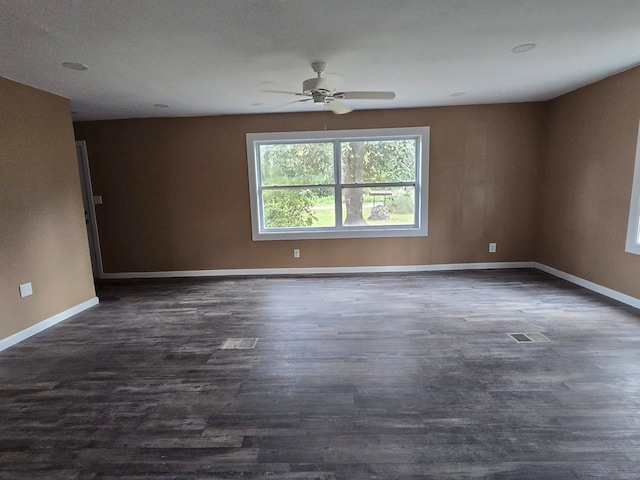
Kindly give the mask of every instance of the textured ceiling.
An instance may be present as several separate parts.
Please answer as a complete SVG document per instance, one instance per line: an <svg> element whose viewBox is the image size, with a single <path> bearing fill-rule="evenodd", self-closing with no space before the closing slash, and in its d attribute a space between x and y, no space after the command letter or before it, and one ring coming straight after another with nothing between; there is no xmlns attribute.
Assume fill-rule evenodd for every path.
<svg viewBox="0 0 640 480"><path fill-rule="evenodd" d="M375 101L353 100L344 102L357 109L390 108L547 100L640 63L640 0L173 0L0 0L0 75L71 99L75 120L165 116L210 115L280 111L310 111L324 108L310 102L277 108L297 98L292 95L271 93L264 90L300 91L303 80L314 76L309 64L317 59L327 62L327 74L338 83L340 90L395 90L396 99ZM63 68L61 63L70 61L86 64L90 70L79 72ZM537 48L522 54L510 53L513 46L535 42ZM465 96L451 97L453 92L466 92ZM161 103L171 106L163 109L152 106Z"/></svg>

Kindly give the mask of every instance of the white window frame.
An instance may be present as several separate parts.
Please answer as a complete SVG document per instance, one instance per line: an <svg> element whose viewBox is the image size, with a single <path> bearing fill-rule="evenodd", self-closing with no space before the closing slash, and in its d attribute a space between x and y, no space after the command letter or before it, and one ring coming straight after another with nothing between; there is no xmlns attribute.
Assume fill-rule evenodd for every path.
<svg viewBox="0 0 640 480"><path fill-rule="evenodd" d="M625 251L629 253L640 255L640 125L636 147L636 155L633 181L628 223L626 245Z"/></svg>
<svg viewBox="0 0 640 480"><path fill-rule="evenodd" d="M319 239L346 238L395 237L428 236L428 187L429 165L429 127L407 127L399 128L317 131L291 132L248 133L246 137L249 178L252 232L253 241L272 240ZM312 142L323 141L366 141L402 139L416 137L416 179L415 184L416 208L416 225L390 225L334 227L308 227L268 229L264 227L264 220L262 216L260 175L259 164L259 148L262 143ZM336 182L336 188L339 195L343 186L352 186L346 183Z"/></svg>

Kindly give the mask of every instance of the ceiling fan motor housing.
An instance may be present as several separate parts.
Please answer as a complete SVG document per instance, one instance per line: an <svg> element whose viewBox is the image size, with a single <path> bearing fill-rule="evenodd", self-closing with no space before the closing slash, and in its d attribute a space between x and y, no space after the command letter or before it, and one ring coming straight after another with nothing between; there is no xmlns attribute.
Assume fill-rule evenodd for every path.
<svg viewBox="0 0 640 480"><path fill-rule="evenodd" d="M308 79L303 82L303 92L306 94L311 94L315 92L324 94L328 94L332 93L335 89L335 87L331 81L324 78L320 77L318 78L314 78Z"/></svg>

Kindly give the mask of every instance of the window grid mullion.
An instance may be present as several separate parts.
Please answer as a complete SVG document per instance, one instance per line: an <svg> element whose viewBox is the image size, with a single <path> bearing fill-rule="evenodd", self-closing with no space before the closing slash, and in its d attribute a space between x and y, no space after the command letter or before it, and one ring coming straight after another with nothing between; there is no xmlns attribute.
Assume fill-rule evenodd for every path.
<svg viewBox="0 0 640 480"><path fill-rule="evenodd" d="M328 183L330 184L320 184L298 185L283 185L265 186L261 186L260 189L262 191L268 190L299 189L310 189L329 188L333 188L335 184Z"/></svg>
<svg viewBox="0 0 640 480"><path fill-rule="evenodd" d="M337 230L343 228L342 207L342 187L341 158L340 140L336 139L334 142L334 180L336 185L335 192L334 212Z"/></svg>
<svg viewBox="0 0 640 480"><path fill-rule="evenodd" d="M370 182L368 183L344 184L340 184L344 188L375 188L398 187L415 187L417 184L417 182Z"/></svg>

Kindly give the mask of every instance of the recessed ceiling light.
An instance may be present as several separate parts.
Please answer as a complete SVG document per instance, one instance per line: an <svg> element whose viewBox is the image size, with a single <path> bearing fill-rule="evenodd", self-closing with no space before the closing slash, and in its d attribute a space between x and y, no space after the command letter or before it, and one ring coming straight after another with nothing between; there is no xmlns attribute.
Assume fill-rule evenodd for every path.
<svg viewBox="0 0 640 480"><path fill-rule="evenodd" d="M537 44L531 43L529 44L523 44L512 48L511 51L513 53L522 53L527 52L535 48Z"/></svg>
<svg viewBox="0 0 640 480"><path fill-rule="evenodd" d="M259 106L263 105L263 102L254 102L256 103L251 103L251 106Z"/></svg>
<svg viewBox="0 0 640 480"><path fill-rule="evenodd" d="M152 105L157 108L169 108L169 105L165 104L161 104L160 103Z"/></svg>
<svg viewBox="0 0 640 480"><path fill-rule="evenodd" d="M64 62L65 63L62 63L63 67L74 70L79 71L81 71L88 70L88 66L85 65L80 63L74 62Z"/></svg>
<svg viewBox="0 0 640 480"><path fill-rule="evenodd" d="M451 97L460 97L466 95L466 92L455 92L448 95Z"/></svg>

